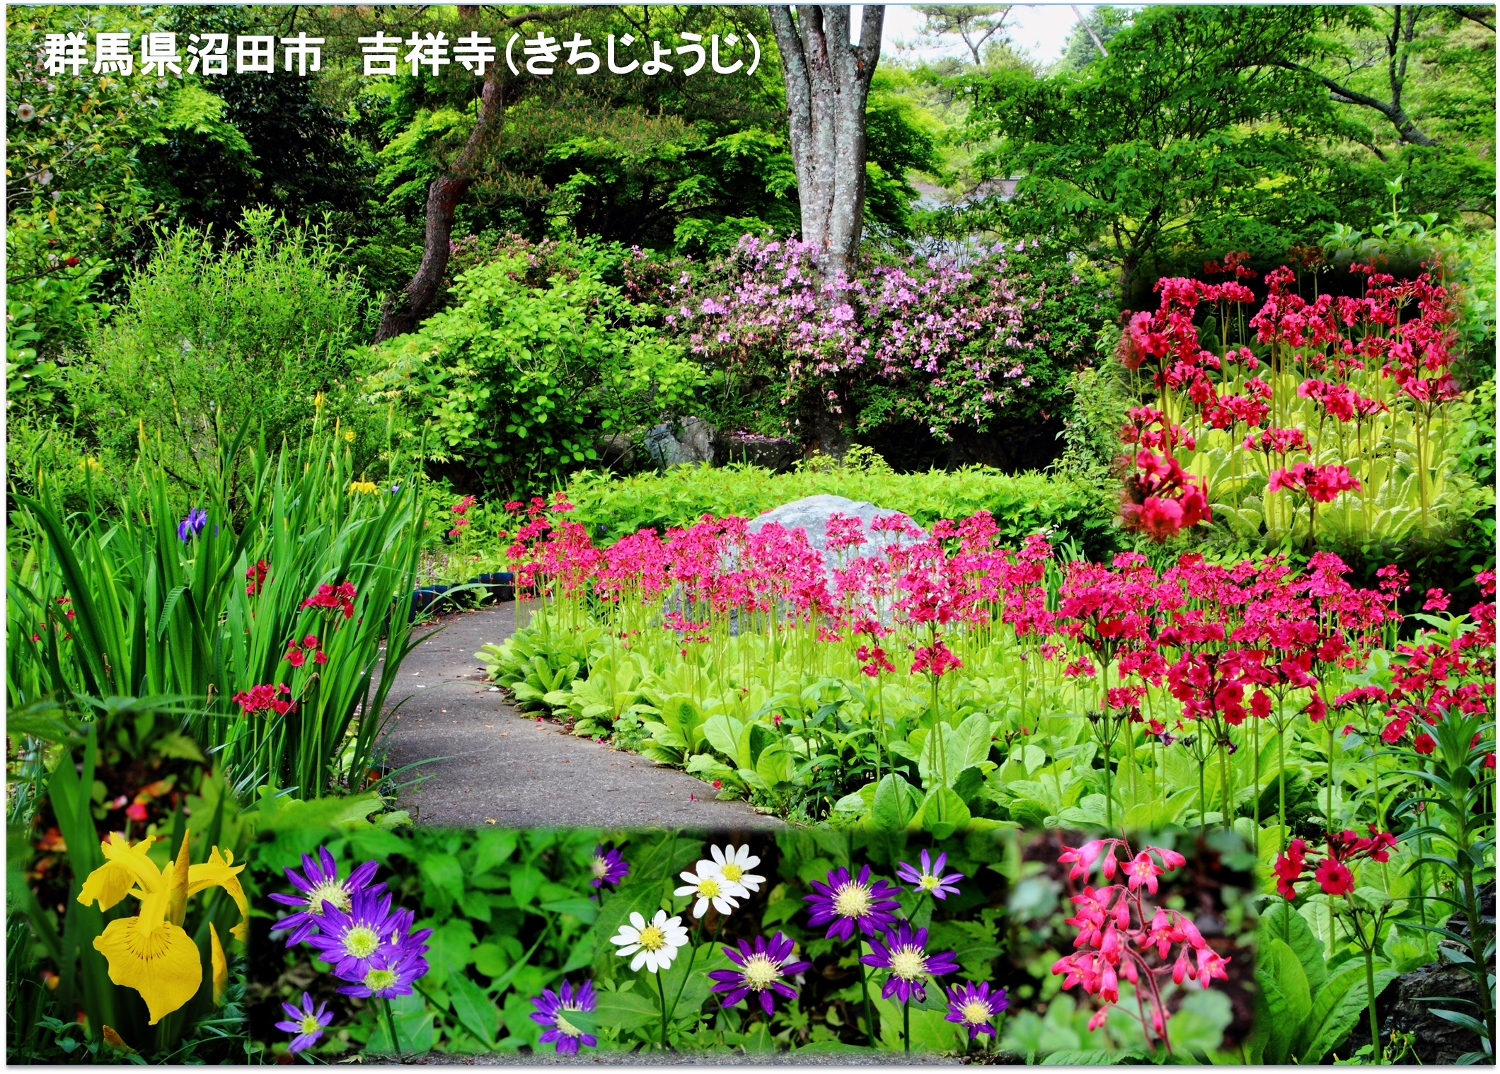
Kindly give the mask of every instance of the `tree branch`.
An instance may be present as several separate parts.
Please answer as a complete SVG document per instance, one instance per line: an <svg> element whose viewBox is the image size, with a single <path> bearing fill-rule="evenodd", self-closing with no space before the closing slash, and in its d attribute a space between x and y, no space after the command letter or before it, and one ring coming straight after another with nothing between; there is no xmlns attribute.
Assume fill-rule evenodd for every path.
<svg viewBox="0 0 1500 1074"><path fill-rule="evenodd" d="M1395 126L1402 141L1421 146L1430 147L1439 144L1420 131L1412 120L1399 105L1386 102L1351 89L1320 73L1307 66L1284 60L1274 60L1272 65L1282 69L1309 74L1318 79L1330 92L1337 103L1351 104L1372 109L1383 115Z"/></svg>
<svg viewBox="0 0 1500 1074"><path fill-rule="evenodd" d="M1072 10L1079 22L1084 28L1103 58L1108 58L1108 53L1100 36L1095 30L1084 18L1076 5L1070 5Z"/></svg>
<svg viewBox="0 0 1500 1074"><path fill-rule="evenodd" d="M1464 5L1454 5L1446 9L1461 18L1476 23L1493 32L1496 30L1494 15L1495 8L1491 7Z"/></svg>

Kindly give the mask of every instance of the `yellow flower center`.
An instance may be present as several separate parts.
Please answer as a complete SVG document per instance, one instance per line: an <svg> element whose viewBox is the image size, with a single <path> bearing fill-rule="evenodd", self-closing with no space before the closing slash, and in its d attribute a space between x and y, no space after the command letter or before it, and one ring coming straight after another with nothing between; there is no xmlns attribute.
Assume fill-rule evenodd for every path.
<svg viewBox="0 0 1500 1074"><path fill-rule="evenodd" d="M355 926L346 933L344 941L344 948L347 954L355 958L367 958L375 951L379 944L379 934L366 926Z"/></svg>
<svg viewBox="0 0 1500 1074"><path fill-rule="evenodd" d="M571 1024L563 1015L563 1010L581 1010L581 1008L571 1007L560 1007L554 1017L554 1023L557 1029L570 1036L580 1036L582 1032L578 1028Z"/></svg>
<svg viewBox="0 0 1500 1074"><path fill-rule="evenodd" d="M780 966L766 955L757 953L748 958L742 970L744 981L752 990L762 991L781 975Z"/></svg>
<svg viewBox="0 0 1500 1074"><path fill-rule="evenodd" d="M172 937L169 930L161 927L151 928L144 914L135 919L135 927L129 930L125 946L131 955L146 961L155 960L167 954L171 945Z"/></svg>
<svg viewBox="0 0 1500 1074"><path fill-rule="evenodd" d="M666 942L665 932L654 925L648 925L645 929L641 930L638 937L638 941L643 948L650 952L654 952L662 948Z"/></svg>
<svg viewBox="0 0 1500 1074"><path fill-rule="evenodd" d="M738 882L744 874L744 870L738 865L733 863L725 864L721 869L722 875L728 880L732 882Z"/></svg>
<svg viewBox="0 0 1500 1074"><path fill-rule="evenodd" d="M396 974L388 969L371 969L365 976L364 985L374 993L394 986L397 982Z"/></svg>
<svg viewBox="0 0 1500 1074"><path fill-rule="evenodd" d="M608 874L608 864L604 858L600 857L595 857L592 862L592 870L595 877L602 879Z"/></svg>
<svg viewBox="0 0 1500 1074"><path fill-rule="evenodd" d="M931 891L937 888L940 882L938 877L930 874L923 874L919 881L919 889L926 891Z"/></svg>
<svg viewBox="0 0 1500 1074"><path fill-rule="evenodd" d="M912 947L902 947L892 950L890 964L891 972L899 978L909 981L916 980L925 975L927 961L923 949Z"/></svg>
<svg viewBox="0 0 1500 1074"><path fill-rule="evenodd" d="M720 895L720 887L717 881L711 877L700 878L697 888L697 895L711 899Z"/></svg>
<svg viewBox="0 0 1500 1074"><path fill-rule="evenodd" d="M975 999L965 1002L961 1007L959 1013L965 1024L976 1025L988 1023L993 1016L989 1005L979 1000Z"/></svg>
<svg viewBox="0 0 1500 1074"><path fill-rule="evenodd" d="M869 887L850 881L841 886L835 894L834 909L837 914L844 917L859 918L867 915L870 911L872 904Z"/></svg>
<svg viewBox="0 0 1500 1074"><path fill-rule="evenodd" d="M311 1014L304 1015L299 1024L300 1033L307 1034L317 1032L322 1028L315 1016Z"/></svg>
<svg viewBox="0 0 1500 1074"><path fill-rule="evenodd" d="M329 902L342 912L348 912L351 907L351 899L341 880L331 879L319 883L307 896L309 912L321 916L324 901Z"/></svg>

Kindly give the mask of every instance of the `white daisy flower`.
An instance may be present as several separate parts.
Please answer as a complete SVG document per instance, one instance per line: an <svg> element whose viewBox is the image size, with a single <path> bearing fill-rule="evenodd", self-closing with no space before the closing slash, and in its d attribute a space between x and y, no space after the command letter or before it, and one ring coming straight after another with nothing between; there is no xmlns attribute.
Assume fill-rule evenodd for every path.
<svg viewBox="0 0 1500 1074"><path fill-rule="evenodd" d="M693 907L693 916L701 919L710 903L723 915L727 915L739 907L736 899L748 897L749 892L740 884L723 876L715 863L701 859L697 864L696 872L685 871L679 875L687 883L673 892L677 896L696 896L697 900Z"/></svg>
<svg viewBox="0 0 1500 1074"><path fill-rule="evenodd" d="M669 966L675 958L678 950L689 942L689 935L679 916L667 917L665 911L659 910L649 925L639 912L630 913L630 924L622 924L617 934L610 938L610 942L621 946L618 955L624 958L634 954L630 967L632 971L638 971L643 966L652 974Z"/></svg>
<svg viewBox="0 0 1500 1074"><path fill-rule="evenodd" d="M750 854L750 849L747 843L737 849L730 845L723 847L711 846L712 863L702 859L698 863L698 870L701 875L704 865L712 865L727 880L745 889L747 893L757 891L766 878L749 873L751 869L759 864L761 858Z"/></svg>

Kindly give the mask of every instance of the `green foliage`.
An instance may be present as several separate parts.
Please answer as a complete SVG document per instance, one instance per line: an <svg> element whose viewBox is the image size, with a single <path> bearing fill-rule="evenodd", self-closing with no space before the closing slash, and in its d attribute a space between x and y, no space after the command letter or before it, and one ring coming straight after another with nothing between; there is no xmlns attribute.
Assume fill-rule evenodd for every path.
<svg viewBox="0 0 1500 1074"><path fill-rule="evenodd" d="M576 510L569 518L587 526L592 534L616 539L646 527L688 526L706 513L752 518L785 503L811 495L828 493L876 503L879 507L904 512L925 526L941 518L963 518L981 509L992 512L1007 540L1018 541L1033 533L1051 530L1101 554L1115 543L1112 507L1102 507L1094 490L1073 480L1030 473L1013 476L985 467L900 475L877 463L864 468L857 457L845 465L809 466L791 474L776 474L759 467L738 464L720 468L677 466L663 472L616 478L591 470L573 475L565 491Z"/></svg>
<svg viewBox="0 0 1500 1074"><path fill-rule="evenodd" d="M87 359L70 370L70 390L87 419L90 434L104 447L129 457L142 427L162 431L159 459L178 479L204 475L218 458L217 428L232 429L245 425L272 446L300 435L319 411L325 392L332 400L325 418L344 418L367 439L355 449L367 458L382 416L373 417L370 408L357 409L346 387L352 372L346 351L359 328L365 296L357 278L337 266L340 249L323 229L290 226L262 209L244 215L244 241L218 247L209 233L184 226L161 236L161 245L149 265L131 280L129 298L111 321L90 324Z"/></svg>
<svg viewBox="0 0 1500 1074"><path fill-rule="evenodd" d="M417 332L382 345L373 352L374 369L366 387L378 399L396 402L424 437L429 458L459 461L472 469L479 481L491 487L516 488L550 480L598 458L596 439L628 428L689 398L702 373L651 327L637 322L637 311L581 257L571 273L558 273L537 284L528 278L528 254L524 249L468 271L456 282L455 305L429 319Z"/></svg>
<svg viewBox="0 0 1500 1074"><path fill-rule="evenodd" d="M1309 75L1278 69L1276 62L1306 50L1317 16L1307 8L1200 8L1171 6L1147 8L1113 39L1108 54L1080 72L1039 80L1017 71L971 78L974 135L1001 139L984 159L994 174L1024 176L1006 213L1009 226L1023 235L1057 230L1066 242L1106 251L1120 263L1126 282L1156 252L1179 243L1201 248L1242 248L1265 253L1283 250L1302 233L1308 220L1329 219L1336 178L1314 144L1332 125L1326 90Z"/></svg>
<svg viewBox="0 0 1500 1074"><path fill-rule="evenodd" d="M1111 42L1128 24L1131 17L1128 11L1109 5L1099 5L1090 10L1072 29L1063 55L1053 73L1076 72L1101 58L1101 54L1095 42L1095 36L1108 49Z"/></svg>
<svg viewBox="0 0 1500 1074"><path fill-rule="evenodd" d="M12 299L19 283L25 301L37 309L44 350L55 351L79 342L82 316L109 286L118 285L124 272L140 264L149 253L148 229L166 210L150 158L157 148L174 139L187 139L243 166L250 154L249 144L225 114L225 103L194 76L158 85L155 79L109 75L49 76L42 63L42 38L47 33L84 32L91 42L96 31L129 29L133 34L166 29L172 9L45 6L7 11L7 95L11 111L7 124L7 279ZM24 104L36 110L30 119L19 122L17 109Z"/></svg>
<svg viewBox="0 0 1500 1074"><path fill-rule="evenodd" d="M1105 488L1114 487L1118 462L1125 450L1119 434L1126 424L1127 414L1132 402L1117 366L1111 363L1098 368L1076 371L1069 380L1072 396L1071 417L1066 420L1062 437L1065 444L1064 454L1057 465L1060 472Z"/></svg>
<svg viewBox="0 0 1500 1074"><path fill-rule="evenodd" d="M325 78L284 76L284 72L272 77L223 77L197 82L198 93L211 88L219 103L213 127L177 125L159 132L142 152L146 184L178 220L228 236L239 229L244 211L260 206L299 224L325 220L342 235L361 232L376 222L367 218L373 169L362 157L361 147L350 137L351 119L341 112L339 93ZM298 9L296 30L284 10L243 6L182 7L164 9L167 25L183 43L196 33L258 34L294 35L316 16L313 9ZM330 71L338 64L331 48L324 46L323 64ZM190 87L198 76L185 74L185 81ZM315 27L308 27L309 36L321 36Z"/></svg>
<svg viewBox="0 0 1500 1074"><path fill-rule="evenodd" d="M411 646L408 617L423 529L415 523L413 477L394 466L390 474L402 491L356 492L350 455L321 438L298 450L251 457L251 477L241 486L228 473L238 445L222 443L220 477L201 489L190 505L208 515L198 535L184 539L178 528L186 508L175 502L163 469L149 454L138 477L118 495L103 492L79 515L64 514L43 477L38 500L17 499L7 583L7 701L12 710L31 704L50 703L79 718L112 697L168 697L185 707L190 728L238 780L273 782L312 798L342 786L363 787L397 670ZM287 712L264 709L248 719L234 697L257 686L286 689ZM354 587L351 617L302 604L324 583ZM289 662L289 640L315 636L327 664ZM256 564L266 563L266 577L256 582Z"/></svg>

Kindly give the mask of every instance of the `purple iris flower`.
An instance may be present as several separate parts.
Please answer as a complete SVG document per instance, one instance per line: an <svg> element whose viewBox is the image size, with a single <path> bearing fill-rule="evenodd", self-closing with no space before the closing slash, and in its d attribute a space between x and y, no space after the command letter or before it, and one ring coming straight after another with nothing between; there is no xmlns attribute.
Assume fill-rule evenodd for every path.
<svg viewBox="0 0 1500 1074"><path fill-rule="evenodd" d="M963 987L955 986L948 993L950 1007L945 1019L968 1029L970 1042L983 1032L995 1039L997 1032L994 1023L999 1014L1008 1008L1008 998L1005 988L1000 988L991 994L988 982L977 985L970 980Z"/></svg>
<svg viewBox="0 0 1500 1074"><path fill-rule="evenodd" d="M341 911L331 903L325 902L319 933L309 936L306 941L322 960L332 965L334 975L349 981L363 980L375 956L394 944L411 916L403 911L391 912L391 897L390 893L378 894L366 890L354 893L349 911Z"/></svg>
<svg viewBox="0 0 1500 1074"><path fill-rule="evenodd" d="M335 971L335 975L354 983L337 989L340 994L366 998L387 998L412 994L414 981L425 975L430 968L425 956L429 948L425 941L431 934L431 929L423 929L409 935L396 938L378 948L359 972L343 973Z"/></svg>
<svg viewBox="0 0 1500 1074"><path fill-rule="evenodd" d="M872 954L861 957L860 961L866 965L890 971L881 996L888 999L895 995L903 1004L913 995L920 1001L925 1000L925 981L928 976L934 977L954 972L958 967L955 952L928 953L925 948L927 937L927 929L912 930L910 923L902 920L896 929L885 932L884 942L871 939Z"/></svg>
<svg viewBox="0 0 1500 1074"><path fill-rule="evenodd" d="M338 910L347 911L351 908L353 895L363 889L377 895L385 890L384 883L369 885L378 867L373 860L358 866L346 879L339 878L336 860L326 848L318 848L316 860L312 855L303 854L303 872L299 873L289 866L284 870L288 880L301 896L271 892L270 899L284 906L295 907L299 910L277 921L272 927L272 931L292 930L286 945L292 947L303 941L317 929L322 920L324 903L330 903Z"/></svg>
<svg viewBox="0 0 1500 1074"><path fill-rule="evenodd" d="M811 904L809 924L815 927L832 922L825 935L830 938L837 937L847 941L853 938L855 925L867 936L874 936L877 929L888 927L895 919L892 911L900 907L895 897L900 891L883 880L869 881L870 868L866 864L861 870L857 879L851 879L850 871L841 867L829 872L826 883L812 881L814 894L803 897Z"/></svg>
<svg viewBox="0 0 1500 1074"><path fill-rule="evenodd" d="M739 969L710 971L708 976L718 982L710 990L727 993L720 1001L726 1008L744 1001L750 1006L747 997L752 993L758 993L760 1005L768 1018L774 1011L773 991L790 1000L797 998L797 990L780 979L803 973L812 967L810 962L792 959L794 941L777 931L768 943L765 937L756 937L754 949L745 939L738 940L738 948L723 947L724 954L737 965Z"/></svg>
<svg viewBox="0 0 1500 1074"><path fill-rule="evenodd" d="M601 845L596 847L591 862L593 877L590 882L592 887L601 888L606 883L616 885L631 872L629 863L624 860L618 849Z"/></svg>
<svg viewBox="0 0 1500 1074"><path fill-rule="evenodd" d="M195 506L179 524L177 531L179 539L185 543L199 534L207 523L206 511Z"/></svg>
<svg viewBox="0 0 1500 1074"><path fill-rule="evenodd" d="M568 981L564 979L557 993L545 988L542 995L530 1000L537 1009L529 1015L533 1021L549 1028L539 1038L539 1044L555 1043L555 1054L577 1055L580 1046L597 1047L597 1038L572 1024L567 1017L568 1012L595 1010L595 997L592 981L585 981L575 991Z"/></svg>
<svg viewBox="0 0 1500 1074"><path fill-rule="evenodd" d="M959 894L959 889L955 884L964 878L964 873L942 874L946 863L946 853L940 853L934 866L927 849L923 849L920 856L921 864L920 872L913 866L904 862L898 863L896 873L899 879L914 885L918 893L927 892L937 899L945 899L948 894Z"/></svg>
<svg viewBox="0 0 1500 1074"><path fill-rule="evenodd" d="M287 1052L294 1054L313 1046L333 1019L333 1013L328 1011L326 1002L320 1002L315 1012L309 995L304 991L301 1009L283 1001L282 1008L288 1020L276 1022L276 1028L294 1035Z"/></svg>

